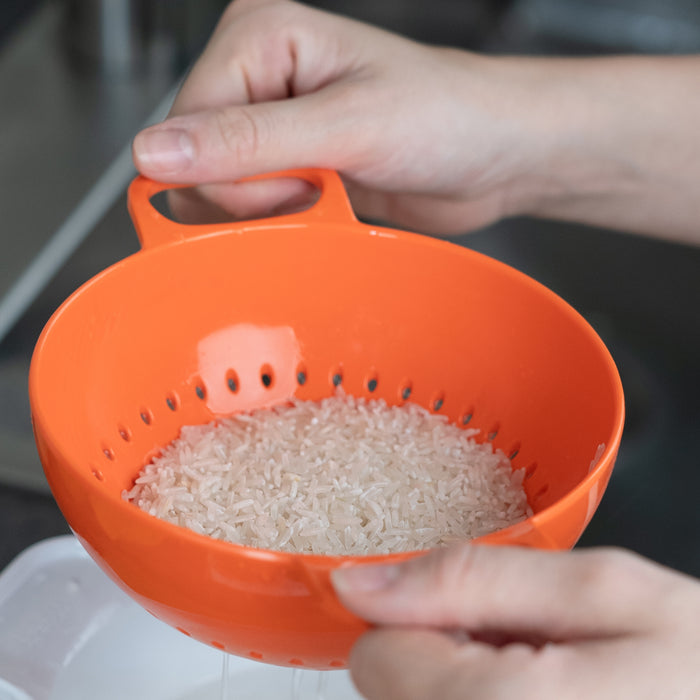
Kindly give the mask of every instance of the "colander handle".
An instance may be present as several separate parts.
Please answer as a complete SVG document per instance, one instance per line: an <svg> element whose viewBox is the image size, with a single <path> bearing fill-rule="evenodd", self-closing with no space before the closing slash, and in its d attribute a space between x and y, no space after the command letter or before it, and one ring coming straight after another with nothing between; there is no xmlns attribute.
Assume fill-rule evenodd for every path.
<svg viewBox="0 0 700 700"><path fill-rule="evenodd" d="M171 189L190 187L186 184L171 184L155 181L143 176L135 177L128 190L128 208L141 244L144 249L213 233L238 232L273 226L303 226L312 222L329 222L348 223L357 221L343 184L338 174L333 170L307 168L287 170L244 178L240 182L276 178L297 178L305 180L319 189L319 198L311 207L301 212L259 219L226 223L191 225L178 223L162 215L151 203L151 198L159 192Z"/></svg>

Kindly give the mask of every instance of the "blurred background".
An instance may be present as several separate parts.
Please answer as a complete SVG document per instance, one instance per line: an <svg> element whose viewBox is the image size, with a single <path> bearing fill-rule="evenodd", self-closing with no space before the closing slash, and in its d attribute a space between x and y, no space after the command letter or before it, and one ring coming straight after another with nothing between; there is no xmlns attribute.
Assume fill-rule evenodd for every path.
<svg viewBox="0 0 700 700"><path fill-rule="evenodd" d="M219 0L6 0L0 4L0 423L0 570L31 542L69 531L49 492L34 448L27 395L27 376L33 345L52 312L75 288L101 270L139 248L125 208L125 188L134 174L129 142L141 127L162 118L183 75L203 46L225 4ZM603 337L618 364L626 390L627 424L617 467L601 506L580 545L621 544L691 574L700 575L700 512L696 498L700 485L700 371L700 249L645 239L638 236L553 222L515 219L460 238L458 242L505 261L548 285L583 313ZM364 0L321 0L308 3L380 25L420 40L493 53L584 55L615 53L684 53L700 51L700 4L695 0Z"/></svg>

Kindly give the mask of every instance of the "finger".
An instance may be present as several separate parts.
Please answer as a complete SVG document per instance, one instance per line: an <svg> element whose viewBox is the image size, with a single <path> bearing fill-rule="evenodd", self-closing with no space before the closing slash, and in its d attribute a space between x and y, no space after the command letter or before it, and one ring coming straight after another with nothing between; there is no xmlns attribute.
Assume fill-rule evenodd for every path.
<svg viewBox="0 0 700 700"><path fill-rule="evenodd" d="M245 104L265 100L280 99L287 96L289 83L292 79L295 66L293 45L288 39L285 18L290 8L284 3L276 3L275 13L262 9L271 3L258 2L234 2L225 11L203 52L190 71L170 110L170 116L182 115L216 107Z"/></svg>
<svg viewBox="0 0 700 700"><path fill-rule="evenodd" d="M352 52L338 51L338 30L343 43L345 36L357 30L357 23L345 19L341 30L337 29L338 18L331 14L291 2L272 2L268 0L238 0L227 8L202 54L190 72L173 104L170 114L174 116L230 105L241 105L281 99L314 91L348 69ZM377 32L365 27L364 31Z"/></svg>
<svg viewBox="0 0 700 700"><path fill-rule="evenodd" d="M133 142L134 163L141 173L153 178L180 183L198 184L231 181L249 175L296 167L328 167L339 169L345 164L347 154L343 154L342 145L353 127L341 115L345 105L344 101L314 94L289 100L241 107L231 107L173 118L140 132ZM354 138L361 143L362 136L355 134Z"/></svg>
<svg viewBox="0 0 700 700"><path fill-rule="evenodd" d="M349 664L353 681L362 695L370 700L410 700L422 698L437 698L447 700L444 695L436 692L441 680L449 673L455 644L448 637L437 632L422 630L409 631L384 629L369 632L362 636L355 645L351 653ZM475 646L472 651L475 663L483 660L483 650Z"/></svg>
<svg viewBox="0 0 700 700"><path fill-rule="evenodd" d="M459 234L475 230L493 222L501 216L502 210L499 195L488 194L472 199L465 199L434 193L425 194L414 192L388 192L364 187L352 181L346 181L346 189L356 214L361 218L377 221L423 233L442 235Z"/></svg>
<svg viewBox="0 0 700 700"><path fill-rule="evenodd" d="M195 188L175 189L168 192L168 202L172 216L179 222L190 224L214 223L243 220L293 213L310 207L318 198L318 191L311 183L297 178L275 178L270 180L203 185Z"/></svg>
<svg viewBox="0 0 700 700"><path fill-rule="evenodd" d="M615 550L582 550L575 552L548 552L521 548L460 545L428 553L398 565L339 568L333 575L333 582L343 603L358 615L374 623L388 625L414 625L464 629L475 634L503 633L512 638L551 640L571 640L619 634L643 628L650 623L644 611L652 611L663 587L661 569L631 554Z"/></svg>
<svg viewBox="0 0 700 700"><path fill-rule="evenodd" d="M542 649L516 644L500 649L472 641L459 642L444 634L427 630L381 629L368 632L359 639L351 653L350 668L353 681L362 695L370 700L450 700L496 700L500 698L541 699L545 697L567 698L577 667L575 654L570 649L551 646Z"/></svg>

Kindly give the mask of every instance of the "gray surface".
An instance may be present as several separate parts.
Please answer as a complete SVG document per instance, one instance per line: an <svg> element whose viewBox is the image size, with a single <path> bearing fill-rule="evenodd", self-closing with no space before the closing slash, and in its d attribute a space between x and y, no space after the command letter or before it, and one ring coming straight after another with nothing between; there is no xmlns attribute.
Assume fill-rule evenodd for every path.
<svg viewBox="0 0 700 700"><path fill-rule="evenodd" d="M545 37L560 44L586 44L600 49L621 52L681 53L698 51L700 47L700 7L695 0L517 0L508 19L508 29L513 35Z"/></svg>
<svg viewBox="0 0 700 700"><path fill-rule="evenodd" d="M78 67L70 61L63 42L63 3L46 3L27 19L0 54L0 94L4 95L0 115L0 208L3 224L0 230L0 339L36 292L70 254L76 242L98 222L106 206L117 197L134 173L127 148L134 134L163 100L176 81L176 76L170 71L148 71L126 78L114 78L91 70L89 65ZM28 275L23 274L51 240L52 248ZM82 211L75 211L97 181L101 183L100 191L90 197ZM67 227L60 228L72 216Z"/></svg>
<svg viewBox="0 0 700 700"><path fill-rule="evenodd" d="M109 265L138 250L138 241L127 212L125 196L122 192L103 218L54 277L50 280L13 329L0 344L0 460L0 482L46 492L48 488L36 451L31 427L27 386L29 366L33 348L44 325L58 305L80 285Z"/></svg>
<svg viewBox="0 0 700 700"><path fill-rule="evenodd" d="M135 173L130 156L129 140L142 124L166 113L167 99L177 78L170 72L150 72L119 79L74 65L63 48L63 4L46 3L28 17L0 53L0 94L4 95L0 117L0 210L3 224L0 229L0 340L63 265L83 239L95 230L114 201L122 197L126 185ZM47 488L34 448L26 392L27 364L35 332L21 341L22 355L0 347L0 481L37 489ZM92 275L109 259L110 244L119 247L120 230L113 230L114 244L107 240L81 254L76 265L68 263L70 281L55 290L44 306L47 314L86 276L78 270L87 267ZM10 347L17 346L17 337L25 337L20 329L8 342Z"/></svg>

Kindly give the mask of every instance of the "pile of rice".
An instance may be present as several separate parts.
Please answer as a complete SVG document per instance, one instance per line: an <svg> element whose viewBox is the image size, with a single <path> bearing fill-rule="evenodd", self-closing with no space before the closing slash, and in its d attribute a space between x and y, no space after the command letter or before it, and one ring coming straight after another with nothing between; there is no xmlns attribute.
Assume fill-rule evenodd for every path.
<svg viewBox="0 0 700 700"><path fill-rule="evenodd" d="M393 408L381 400L369 401L348 396L336 396L316 402L294 400L288 405L242 414L208 425L183 427L180 436L143 470L124 497L150 514L215 538L258 548L320 554L361 555L427 549L457 539L471 539L519 522L531 514L522 485L522 470L512 471L510 461L500 452L474 441L475 430L464 430L412 403Z"/></svg>

